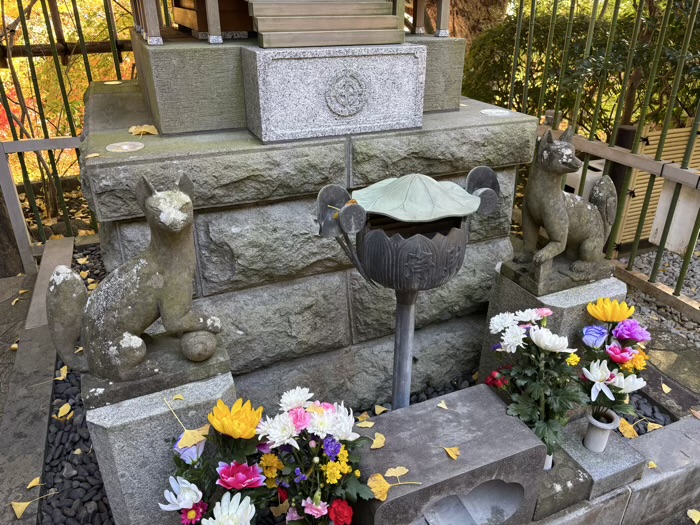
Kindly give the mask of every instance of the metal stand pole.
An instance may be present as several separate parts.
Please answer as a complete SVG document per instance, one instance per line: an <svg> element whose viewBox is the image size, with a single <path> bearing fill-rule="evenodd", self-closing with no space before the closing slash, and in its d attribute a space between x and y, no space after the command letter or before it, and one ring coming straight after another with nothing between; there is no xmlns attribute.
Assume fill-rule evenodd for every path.
<svg viewBox="0 0 700 525"><path fill-rule="evenodd" d="M413 348L417 291L396 291L397 304L396 309L396 319L392 399L392 410L408 407L410 403L411 383Z"/></svg>

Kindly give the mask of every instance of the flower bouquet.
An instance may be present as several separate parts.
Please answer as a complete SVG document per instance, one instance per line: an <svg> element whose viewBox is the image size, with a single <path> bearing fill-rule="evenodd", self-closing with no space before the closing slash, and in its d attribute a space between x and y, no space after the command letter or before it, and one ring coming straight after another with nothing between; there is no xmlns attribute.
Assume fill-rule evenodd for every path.
<svg viewBox="0 0 700 525"><path fill-rule="evenodd" d="M649 332L635 320L631 318L634 313L634 307L630 307L624 302L612 301L608 298L601 298L595 303L590 303L587 308L590 315L605 324L589 326L583 329L584 357L588 365L583 368L580 380L587 397L587 402L592 410L587 414L589 425L583 445L595 452L601 452L605 449L610 431L618 427L620 422L618 413L636 415L633 407L627 403L629 394L645 386L646 382L636 374L646 368L646 362L649 358L644 351L644 344L651 339Z"/></svg>
<svg viewBox="0 0 700 525"><path fill-rule="evenodd" d="M499 368L486 379L485 383L509 393L511 402L508 408L508 414L519 418L531 428L547 447L548 458L545 468L551 466L551 456L562 438L562 432L570 411L585 400L577 383L574 366L580 361L575 349L569 348L568 338L555 335L547 327L547 320L553 312L546 308L496 314L490 321L490 333L501 334L501 342L494 347L496 351L512 354L514 364Z"/></svg>
<svg viewBox="0 0 700 525"><path fill-rule="evenodd" d="M307 389L298 387L283 394L280 401L281 412L273 418L268 417L259 424L257 431L259 437L267 442L270 451L263 456L260 463L267 480L274 480L282 503L278 508L278 512L285 512L288 525L348 525L352 522L353 510L348 502L354 503L358 498L369 500L375 497L369 487L359 480L358 459L352 455L353 450L369 440L352 431L355 421L353 413L342 404L312 401L313 394Z"/></svg>

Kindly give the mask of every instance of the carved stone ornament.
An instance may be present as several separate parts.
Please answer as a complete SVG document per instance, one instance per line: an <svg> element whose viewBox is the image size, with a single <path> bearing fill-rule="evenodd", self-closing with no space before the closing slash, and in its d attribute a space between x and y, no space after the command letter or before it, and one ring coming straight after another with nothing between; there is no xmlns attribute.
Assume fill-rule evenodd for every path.
<svg viewBox="0 0 700 525"><path fill-rule="evenodd" d="M345 117L354 115L361 111L365 106L368 98L366 83L357 72L350 70L343 70L332 79L329 84L326 93L326 99L329 109L334 113L340 116Z"/></svg>

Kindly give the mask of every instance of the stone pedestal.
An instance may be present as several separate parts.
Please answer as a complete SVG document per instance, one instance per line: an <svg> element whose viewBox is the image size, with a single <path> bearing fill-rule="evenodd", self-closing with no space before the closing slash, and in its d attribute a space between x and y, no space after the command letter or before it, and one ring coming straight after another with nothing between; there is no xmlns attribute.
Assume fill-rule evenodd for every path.
<svg viewBox="0 0 700 525"><path fill-rule="evenodd" d="M375 473L384 474L388 468L403 466L410 471L400 481L418 481L421 485L405 485L392 488L385 503L375 500L358 505L356 522L368 525L484 524L488 523L519 524L531 522L539 486L542 479L546 447L519 419L506 415L506 407L488 387L480 385L373 418L375 425L367 434L381 433L387 436L386 446L378 450L361 449L361 468L364 479ZM452 460L442 447L458 447L462 453L457 460ZM437 407L440 401L445 401L448 411ZM395 483L397 478L388 478L389 483Z"/></svg>
<svg viewBox="0 0 700 525"><path fill-rule="evenodd" d="M87 422L116 525L177 525L180 521L180 514L161 511L157 502L163 502L163 491L168 488L168 478L174 471L172 447L176 438L182 433L182 428L164 402L166 398L188 429L198 428L206 423L206 416L220 398L230 406L237 396L231 374L225 373L211 378L186 383L176 387L92 409L87 411ZM172 401L176 394L183 395L184 401Z"/></svg>
<svg viewBox="0 0 700 525"><path fill-rule="evenodd" d="M421 127L422 121L426 58L426 48L420 45L385 45L381 46L355 46L314 48L262 49L254 47L241 49L248 128L265 143L303 138L333 136Z"/></svg>
<svg viewBox="0 0 700 525"><path fill-rule="evenodd" d="M570 289L537 297L501 273L500 263L497 267L498 271L491 292L487 317L487 321L497 314L504 312L513 312L530 308L550 308L555 314L548 319L547 327L558 335L568 337L570 346L580 344L582 337L581 329L595 322L588 313L586 308L588 303L597 301L601 296L622 301L626 298L627 286L621 281L612 277L586 284ZM487 332L484 341L479 368L479 377L482 382L493 370L507 363L507 354L493 351L493 345L499 342L499 336Z"/></svg>

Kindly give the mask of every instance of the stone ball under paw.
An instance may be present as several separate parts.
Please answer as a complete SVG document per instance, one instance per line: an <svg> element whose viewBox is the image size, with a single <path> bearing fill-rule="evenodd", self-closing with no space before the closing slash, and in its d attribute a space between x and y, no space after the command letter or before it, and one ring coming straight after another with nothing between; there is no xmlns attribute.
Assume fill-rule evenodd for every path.
<svg viewBox="0 0 700 525"><path fill-rule="evenodd" d="M204 361L211 357L215 352L217 343L216 335L207 331L197 331L184 334L181 338L181 346L182 354L189 360L196 362Z"/></svg>

